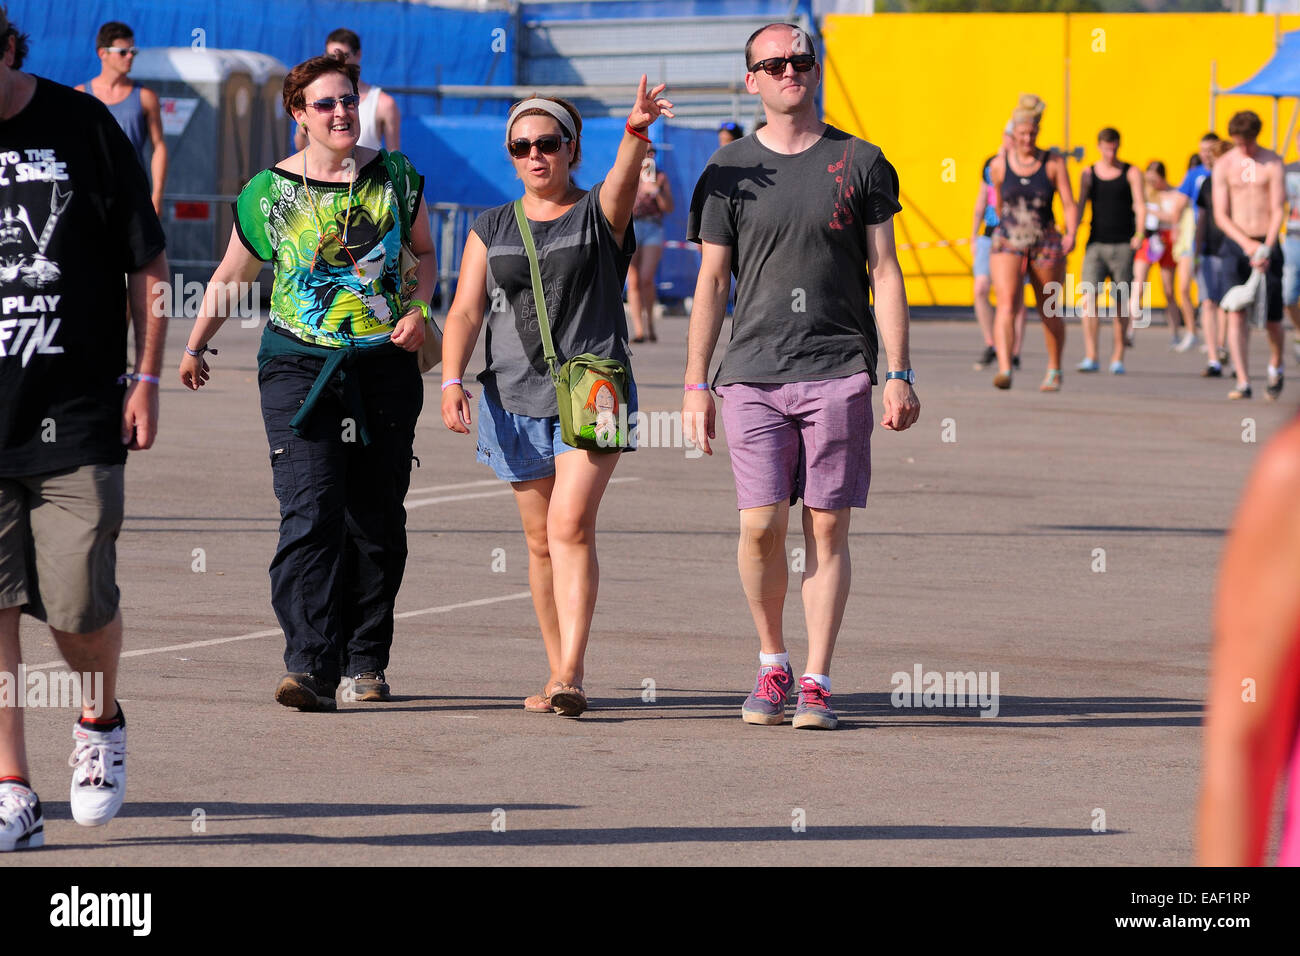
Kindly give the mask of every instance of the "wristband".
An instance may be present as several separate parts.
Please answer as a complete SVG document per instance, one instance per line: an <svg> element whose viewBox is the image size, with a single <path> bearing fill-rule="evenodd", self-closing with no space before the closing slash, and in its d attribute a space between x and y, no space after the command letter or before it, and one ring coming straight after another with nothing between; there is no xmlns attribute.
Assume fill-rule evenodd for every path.
<svg viewBox="0 0 1300 956"><path fill-rule="evenodd" d="M161 383L158 376L142 373L125 373L117 379L117 384L125 384L129 382L144 382L157 385Z"/></svg>
<svg viewBox="0 0 1300 956"><path fill-rule="evenodd" d="M464 387L460 378L455 378L443 383L441 387L443 393L448 388L454 385L460 385L465 394L466 398L473 398L472 394L466 389Z"/></svg>
<svg viewBox="0 0 1300 956"><path fill-rule="evenodd" d="M430 305L426 302L418 298L414 298L410 300L407 311L415 310L419 312L425 320L429 320Z"/></svg>
<svg viewBox="0 0 1300 956"><path fill-rule="evenodd" d="M631 126L629 121L625 126L626 132L647 143L652 141L641 131Z"/></svg>
<svg viewBox="0 0 1300 956"><path fill-rule="evenodd" d="M193 357L201 357L202 353L209 352L214 355L219 354L217 349L211 348L204 346L195 351L187 346L185 348L186 354Z"/></svg>
<svg viewBox="0 0 1300 956"><path fill-rule="evenodd" d="M699 390L709 390L710 386L707 382L697 384L693 383L684 385L684 390L688 391Z"/></svg>

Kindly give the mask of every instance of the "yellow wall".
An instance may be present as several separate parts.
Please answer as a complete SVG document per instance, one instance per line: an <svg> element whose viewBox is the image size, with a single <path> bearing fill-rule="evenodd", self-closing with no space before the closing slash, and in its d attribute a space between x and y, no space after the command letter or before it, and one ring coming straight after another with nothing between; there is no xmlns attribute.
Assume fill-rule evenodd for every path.
<svg viewBox="0 0 1300 956"><path fill-rule="evenodd" d="M911 304L971 304L971 221L983 161L999 147L1001 131L1020 92L1035 92L1046 101L1039 146L1084 147L1083 163L1069 162L1076 195L1081 167L1097 160L1096 131L1114 125L1122 134L1120 158L1143 166L1152 159L1163 160L1176 186L1210 119L1211 62L1217 60L1218 87L1227 89L1252 77L1274 53L1275 31L1300 29L1300 16L1246 16L1231 14L917 14L827 17L823 26L825 70L824 97L826 121L878 144L900 173L903 211L895 221L899 245L963 241L959 244L900 249ZM1274 135L1271 98L1218 96L1213 129L1224 137L1228 118L1237 110L1254 109L1265 123L1260 142L1270 144ZM1088 231L1085 218L1068 269L1077 276ZM1278 135L1285 135L1296 100L1282 100ZM1297 157L1293 142L1285 158Z"/></svg>

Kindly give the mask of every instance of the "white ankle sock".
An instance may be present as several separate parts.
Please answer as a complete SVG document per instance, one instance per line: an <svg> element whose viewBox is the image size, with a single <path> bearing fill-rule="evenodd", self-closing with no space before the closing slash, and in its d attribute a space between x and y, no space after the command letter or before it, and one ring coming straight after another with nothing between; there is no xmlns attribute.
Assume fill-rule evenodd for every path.
<svg viewBox="0 0 1300 956"><path fill-rule="evenodd" d="M805 673L802 679L811 679L821 686L824 691L829 694L831 691L831 683L828 675Z"/></svg>
<svg viewBox="0 0 1300 956"><path fill-rule="evenodd" d="M760 666L778 666L789 669L789 652L784 652L777 654L765 654L760 652Z"/></svg>

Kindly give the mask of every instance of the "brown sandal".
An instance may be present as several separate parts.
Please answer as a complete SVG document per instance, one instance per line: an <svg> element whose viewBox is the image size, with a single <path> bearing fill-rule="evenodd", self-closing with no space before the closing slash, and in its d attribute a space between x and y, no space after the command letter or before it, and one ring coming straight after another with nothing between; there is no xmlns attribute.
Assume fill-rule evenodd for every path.
<svg viewBox="0 0 1300 956"><path fill-rule="evenodd" d="M562 685L553 692L550 698L553 709L557 715L565 717L578 717L588 709L588 701L581 686L577 685Z"/></svg>
<svg viewBox="0 0 1300 956"><path fill-rule="evenodd" d="M540 694L529 696L524 701L524 710L531 713L553 713L553 706L551 700L552 694L564 686L562 681L556 681L545 686Z"/></svg>

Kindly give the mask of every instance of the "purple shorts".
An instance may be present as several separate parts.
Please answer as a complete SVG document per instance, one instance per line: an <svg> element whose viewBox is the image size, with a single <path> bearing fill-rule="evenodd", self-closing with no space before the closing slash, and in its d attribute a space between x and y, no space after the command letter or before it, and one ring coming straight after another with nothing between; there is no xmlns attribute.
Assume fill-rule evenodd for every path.
<svg viewBox="0 0 1300 956"><path fill-rule="evenodd" d="M736 486L739 511L802 498L807 507L828 510L865 506L870 480L870 437L873 425L870 376L864 371L844 378L779 384L731 384L717 387L718 394L724 397L722 415Z"/></svg>

